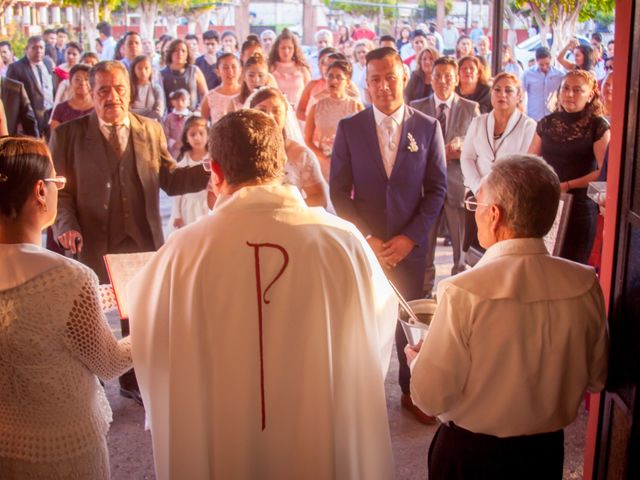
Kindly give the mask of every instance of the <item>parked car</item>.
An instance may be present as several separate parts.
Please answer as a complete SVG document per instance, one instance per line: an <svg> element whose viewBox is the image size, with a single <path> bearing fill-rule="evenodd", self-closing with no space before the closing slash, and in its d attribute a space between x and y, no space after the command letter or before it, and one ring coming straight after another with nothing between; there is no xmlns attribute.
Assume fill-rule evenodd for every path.
<svg viewBox="0 0 640 480"><path fill-rule="evenodd" d="M528 68L528 63L530 59L535 59L535 50L541 46L540 33L527 39L516 45L514 53L516 60L522 65L525 70ZM590 42L588 38L580 35L575 35L581 44L590 46ZM547 33L548 45L551 45L553 41L553 34Z"/></svg>

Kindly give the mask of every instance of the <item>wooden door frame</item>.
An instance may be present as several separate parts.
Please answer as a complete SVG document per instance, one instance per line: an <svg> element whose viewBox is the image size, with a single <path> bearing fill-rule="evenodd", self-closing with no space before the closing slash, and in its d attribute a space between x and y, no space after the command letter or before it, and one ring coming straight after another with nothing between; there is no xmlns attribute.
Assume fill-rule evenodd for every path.
<svg viewBox="0 0 640 480"><path fill-rule="evenodd" d="M615 21L615 67L614 88L607 182L606 211L604 226L600 282L604 293L606 309L609 316L612 311L612 297L615 283L624 272L618 263L615 252L620 251L618 242L626 242L626 238L620 237L619 232L621 217L621 205L628 204L629 199L621 199L621 180L625 169L622 160L633 154L634 145L627 145L627 139L634 139L638 120L634 114L629 114L630 107L635 111L638 100L638 71L632 72L634 54L638 54L633 47L640 44L640 28L636 27L634 32L634 24L639 25L639 14L635 7L635 2L619 0L616 4ZM600 458L599 436L603 415L600 395L592 395L588 420L584 456L583 479L590 480L596 478L600 467L596 464Z"/></svg>

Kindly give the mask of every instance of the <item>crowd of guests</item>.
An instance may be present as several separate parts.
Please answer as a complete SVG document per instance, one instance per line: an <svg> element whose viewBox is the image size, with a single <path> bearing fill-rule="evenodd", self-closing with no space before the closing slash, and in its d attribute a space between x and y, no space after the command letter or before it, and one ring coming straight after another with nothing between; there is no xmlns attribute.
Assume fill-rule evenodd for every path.
<svg viewBox="0 0 640 480"><path fill-rule="evenodd" d="M10 136L0 140L0 255L16 266L0 275L1 343L23 317L35 322L30 310L51 300L57 308L44 307L56 319L50 333L37 339L43 349L25 363L73 371L70 375L37 383L44 392L35 392L32 382L3 348L0 381L25 394L33 403L10 403L7 416L0 413L0 427L12 433L0 439L0 468L13 478L39 473L41 469L108 479L109 469L105 440L109 412L93 374L105 379L123 373L132 366L129 338L116 342L105 323L97 284L109 282L102 255L157 250L165 241L159 210L159 188L174 196L168 231L169 236L208 215L221 192L216 177L235 187L233 166L215 170L210 129L234 112L259 111L273 119L284 157L281 183L295 187L308 206L321 206L356 225L390 279L407 299L435 297L435 250L438 237L446 237L453 248L452 276L466 271L465 253L473 243L484 248L528 230L515 218L499 212L493 221L511 236L499 237L496 229L476 231L477 209L491 205L485 180L504 157L529 153L541 156L547 164L532 164L530 168L574 197L560 257L587 265L596 238L598 206L586 196L588 183L606 177L613 70L613 42L605 49L595 33L590 47L572 39L555 61L546 46L536 50L533 65L520 65L508 44L502 46L503 71L490 75L490 40L476 23L466 36L449 20L442 32L430 24L416 30L403 25L397 36L377 34L366 25L317 32L314 54L306 58L297 36L285 28L278 36L271 30L239 40L233 32L206 31L199 37L145 39L133 30L114 40L109 23L100 23L96 52L87 52L62 29L29 38L23 58L4 55L8 44L0 41L3 67L0 82L0 134ZM424 423L433 424L444 411L413 386L409 366L421 347L409 346L399 323L395 335L403 406ZM120 377L121 394L142 404L142 396L132 369ZM40 244L40 231L48 226L47 247L56 252L72 251L86 267L35 247ZM58 294L51 286L51 270L69 278L77 290ZM63 412L56 421L66 428L41 438L33 432L58 427L49 422L50 411ZM43 143L16 135L47 138L51 155ZM29 340L11 336L13 350ZM554 431L566 424L567 416L553 423ZM255 151L240 149L233 152L260 157ZM541 226L532 237L541 237L549 229ZM411 396L419 391L422 411ZM129 334L128 321L122 320L123 335ZM44 352L55 344L56 356ZM260 185L258 172L250 181Z"/></svg>

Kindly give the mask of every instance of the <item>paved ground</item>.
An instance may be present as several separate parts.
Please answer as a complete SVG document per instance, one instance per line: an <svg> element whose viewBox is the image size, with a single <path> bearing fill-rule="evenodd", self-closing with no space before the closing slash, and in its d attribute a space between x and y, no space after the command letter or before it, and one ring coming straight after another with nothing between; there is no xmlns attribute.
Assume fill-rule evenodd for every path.
<svg viewBox="0 0 640 480"><path fill-rule="evenodd" d="M113 410L114 420L108 438L111 462L112 480L138 480L154 478L150 433L144 430L144 409L132 401L119 396L117 380L106 383L106 391ZM397 384L397 360L394 353L386 383L386 393L393 448L396 464L396 476L398 480L425 479L427 475L426 456L429 443L436 430L436 426L424 426L416 422L410 414L400 408L399 391ZM565 466L564 479L582 479L583 448L587 417L586 413L581 409L578 419L565 430ZM451 264L450 249L439 246L437 253L437 270L438 280L447 275ZM110 322L115 332L119 335L119 322L110 314Z"/></svg>

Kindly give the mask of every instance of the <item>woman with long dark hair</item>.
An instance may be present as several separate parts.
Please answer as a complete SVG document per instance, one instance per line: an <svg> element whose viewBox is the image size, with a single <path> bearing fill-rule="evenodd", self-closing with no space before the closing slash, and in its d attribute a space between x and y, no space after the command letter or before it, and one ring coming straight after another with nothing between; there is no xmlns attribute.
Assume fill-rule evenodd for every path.
<svg viewBox="0 0 640 480"><path fill-rule="evenodd" d="M431 87L433 62L440 57L438 51L431 47L427 47L418 54L416 64L416 69L412 72L406 87L405 88L405 102L409 103L415 100L427 97L433 93L432 85Z"/></svg>
<svg viewBox="0 0 640 480"><path fill-rule="evenodd" d="M594 63L594 53L592 47L588 45L582 45L576 38L572 38L568 43L559 53L557 58L559 63L568 71L578 69L590 71L594 71L595 64ZM567 59L566 56L569 50L573 53L574 58L574 62Z"/></svg>
<svg viewBox="0 0 640 480"><path fill-rule="evenodd" d="M311 73L297 39L286 27L277 38L270 52L269 59L270 70L281 90L295 109L306 84L311 80Z"/></svg>

